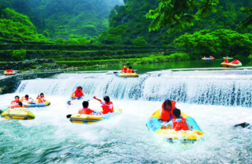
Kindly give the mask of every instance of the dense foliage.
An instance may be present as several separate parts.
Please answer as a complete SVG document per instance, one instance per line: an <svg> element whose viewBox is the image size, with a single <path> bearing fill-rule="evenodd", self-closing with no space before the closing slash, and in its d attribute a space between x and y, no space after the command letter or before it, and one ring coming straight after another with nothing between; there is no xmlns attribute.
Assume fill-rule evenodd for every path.
<svg viewBox="0 0 252 164"><path fill-rule="evenodd" d="M29 16L31 20L36 26L39 32L42 33L48 37L61 37L65 38L86 37L90 37L97 36L103 31L107 29L109 25L108 22L108 17L111 9L117 4L123 4L121 0L7 0L0 0L0 4L3 4L10 8L14 9L18 12Z"/></svg>
<svg viewBox="0 0 252 164"><path fill-rule="evenodd" d="M204 17L200 19L194 20L195 17L188 23L194 26L184 26L185 30L181 32L177 27L171 34L167 33L168 27L161 27L160 30L148 32L152 19L146 19L145 16L149 11L149 10L157 8L160 2L156 0L127 0L125 6L117 6L111 10L109 19L110 29L113 28L115 29L119 26L124 26L125 33L117 36L122 39L122 43L128 44L129 40L133 41L133 40L142 35L149 45L161 44L164 45L172 44L174 39L185 33L193 33L200 30L207 29L213 31L219 29L228 29L235 30L238 23L242 21L248 15L239 9L243 6L252 6L252 1L244 0L224 0L220 1L218 5L213 5L216 9L216 13L210 12ZM103 40L105 35L109 40L112 33L108 30L102 34L101 43L109 43ZM240 33L245 33L252 32L252 26L248 26L248 29L236 29ZM190 12L191 14L196 13L196 11L201 11L198 13L206 13L201 10L202 9L198 10L194 6L194 12ZM112 36L115 38L117 37L114 35ZM199 5L200 8L203 4ZM203 16L205 14L200 14ZM167 0L164 1L168 2Z"/></svg>
<svg viewBox="0 0 252 164"><path fill-rule="evenodd" d="M249 56L252 52L252 34L247 33L245 34L241 34L237 32L230 30L225 29L221 29L221 30L212 31L208 30L203 30L196 32L192 34L187 33L174 40L177 46L185 48L190 54L192 56L205 56L209 56L211 55L217 58L220 58L224 56L234 56L238 57L245 56Z"/></svg>
<svg viewBox="0 0 252 164"><path fill-rule="evenodd" d="M26 16L16 12L12 9L6 8L2 10L3 16L8 19L1 19L1 16L0 19L0 39L8 40L12 41L21 42L47 42L49 41L44 35L40 34L38 34L36 28L30 20L29 17Z"/></svg>

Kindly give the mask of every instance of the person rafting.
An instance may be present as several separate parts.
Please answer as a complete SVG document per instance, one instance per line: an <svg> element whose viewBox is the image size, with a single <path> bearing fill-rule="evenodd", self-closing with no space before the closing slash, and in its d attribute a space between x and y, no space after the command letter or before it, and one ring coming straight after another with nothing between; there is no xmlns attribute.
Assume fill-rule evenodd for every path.
<svg viewBox="0 0 252 164"><path fill-rule="evenodd" d="M204 56L204 59L206 59L206 56Z"/></svg>
<svg viewBox="0 0 252 164"><path fill-rule="evenodd" d="M128 67L130 68L128 68L126 73L134 73L134 72L131 66Z"/></svg>
<svg viewBox="0 0 252 164"><path fill-rule="evenodd" d="M126 73L127 71L127 67L125 65L122 69L122 73Z"/></svg>
<svg viewBox="0 0 252 164"><path fill-rule="evenodd" d="M94 111L95 113L95 111L89 108L88 109L89 103L88 101L83 101L82 106L83 104L83 108L79 110L79 112L77 113L82 114L88 114L89 115L93 113Z"/></svg>
<svg viewBox="0 0 252 164"><path fill-rule="evenodd" d="M232 64L239 64L240 62L236 57L233 62L232 60Z"/></svg>
<svg viewBox="0 0 252 164"><path fill-rule="evenodd" d="M30 95L25 95L25 96L21 98L21 102L22 102L25 103L23 102L27 103L35 100L33 100L33 99L28 96Z"/></svg>
<svg viewBox="0 0 252 164"><path fill-rule="evenodd" d="M227 58L225 58L224 63L229 63L229 62Z"/></svg>
<svg viewBox="0 0 252 164"><path fill-rule="evenodd" d="M103 101L99 99L94 96L93 98L101 102L103 111L102 114L114 113L113 112L113 104L110 100L109 96L104 96L103 100L105 101Z"/></svg>
<svg viewBox="0 0 252 164"><path fill-rule="evenodd" d="M15 72L11 69L7 69L6 72L8 73L12 73Z"/></svg>
<svg viewBox="0 0 252 164"><path fill-rule="evenodd" d="M79 86L75 89L77 90L72 94L72 99L77 99L75 98L80 99L84 96L83 89L81 86Z"/></svg>
<svg viewBox="0 0 252 164"><path fill-rule="evenodd" d="M184 130L184 131L189 130L188 125L186 121L186 118L182 117L181 115L181 111L179 109L175 108L173 111L173 115L176 117L172 119L173 124L173 128L175 131L179 131Z"/></svg>
<svg viewBox="0 0 252 164"><path fill-rule="evenodd" d="M15 96L15 100L12 101L11 104L18 104L20 101L20 97L19 96Z"/></svg>
<svg viewBox="0 0 252 164"><path fill-rule="evenodd" d="M210 59L213 59L213 56L210 56Z"/></svg>
<svg viewBox="0 0 252 164"><path fill-rule="evenodd" d="M164 101L162 105L161 116L160 121L164 122L168 122L172 120L173 118L177 118L173 115L173 110L177 108L175 106L176 102L168 99Z"/></svg>
<svg viewBox="0 0 252 164"><path fill-rule="evenodd" d="M38 103L42 103L46 101L43 93L40 93L40 95L38 95L36 99L38 100Z"/></svg>

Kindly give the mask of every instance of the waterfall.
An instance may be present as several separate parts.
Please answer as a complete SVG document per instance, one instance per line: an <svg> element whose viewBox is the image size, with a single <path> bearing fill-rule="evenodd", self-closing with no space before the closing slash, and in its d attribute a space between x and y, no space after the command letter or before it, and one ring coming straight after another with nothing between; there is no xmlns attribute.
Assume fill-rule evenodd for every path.
<svg viewBox="0 0 252 164"><path fill-rule="evenodd" d="M205 72L201 71L179 72L164 71L162 72L152 72L141 75L140 78L132 79L124 79L116 77L113 75L101 73L79 74L62 74L50 79L45 79L25 80L21 82L16 92L26 94L38 94L42 92L47 95L58 96L64 96L69 97L73 93L77 86L82 86L85 94L94 95L102 92L104 96L105 94L115 99L132 99L137 100L141 99L151 101L162 101L166 99L171 99L179 102L183 102L199 104L219 105L228 106L242 106L251 107L252 105L251 95L252 91L251 75L251 71L235 71L231 73L212 71Z"/></svg>

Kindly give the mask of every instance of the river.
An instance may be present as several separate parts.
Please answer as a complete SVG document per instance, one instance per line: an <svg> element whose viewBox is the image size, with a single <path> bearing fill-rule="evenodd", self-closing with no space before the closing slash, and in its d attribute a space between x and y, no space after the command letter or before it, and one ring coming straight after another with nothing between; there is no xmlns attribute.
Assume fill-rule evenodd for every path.
<svg viewBox="0 0 252 164"><path fill-rule="evenodd" d="M47 99L51 101L51 106L44 108L29 108L36 116L35 120L29 121L12 121L0 119L0 163L117 163L252 163L252 148L251 130L238 128L234 130L233 125L237 123L248 122L252 123L251 111L252 101L252 86L251 82L252 72L248 70L238 71L213 71L203 72L199 71L173 72L166 70L142 73L138 79L121 79L114 76L111 71L67 73L58 75L45 79L23 80L14 94L0 95L0 108L4 109L17 94L21 96L28 94L35 98L40 92L44 92ZM193 143L195 144L184 145L178 142L170 143L149 132L145 125L151 114L161 107L162 102L168 98L177 101L177 107L195 119L205 134L204 140ZM79 85L83 87L86 94L85 100L90 100L90 108L99 109L101 105L91 97L97 95L100 99L104 95L109 95L115 107L123 110L122 115L112 119L89 125L73 124L66 118L67 114L77 112L81 107L81 101L74 101L72 106L68 107L66 103L73 91Z"/></svg>

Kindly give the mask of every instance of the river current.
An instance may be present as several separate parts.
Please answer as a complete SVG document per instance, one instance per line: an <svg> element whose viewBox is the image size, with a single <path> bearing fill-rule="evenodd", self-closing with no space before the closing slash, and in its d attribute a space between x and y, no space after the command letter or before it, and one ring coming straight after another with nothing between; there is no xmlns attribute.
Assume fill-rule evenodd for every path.
<svg viewBox="0 0 252 164"><path fill-rule="evenodd" d="M47 79L23 80L14 94L0 95L0 109L6 108L15 95L23 96L27 94L35 98L40 92L44 92L46 99L51 101L51 106L43 108L29 108L37 116L33 121L12 121L0 119L0 163L117 163L252 163L252 133L250 129L233 128L234 124L245 122L252 123L251 110L252 102L251 95L252 87L251 80L252 76L250 71L212 71L204 72L199 71L183 72L158 71L142 74L139 79L121 79L114 76L112 72L86 72L62 74ZM148 131L145 125L151 114L161 107L162 102L168 98L177 101L177 107L187 114L193 117L205 134L204 140L183 146L180 142L170 143ZM74 90L79 85L84 88L85 96L84 100L90 100L90 108L99 110L100 104L91 97L95 95L100 98L105 95L109 95L115 107L123 110L122 115L112 119L89 125L73 124L66 118L66 114L75 113L81 108L81 101L73 101L73 105L68 107L66 103Z"/></svg>

